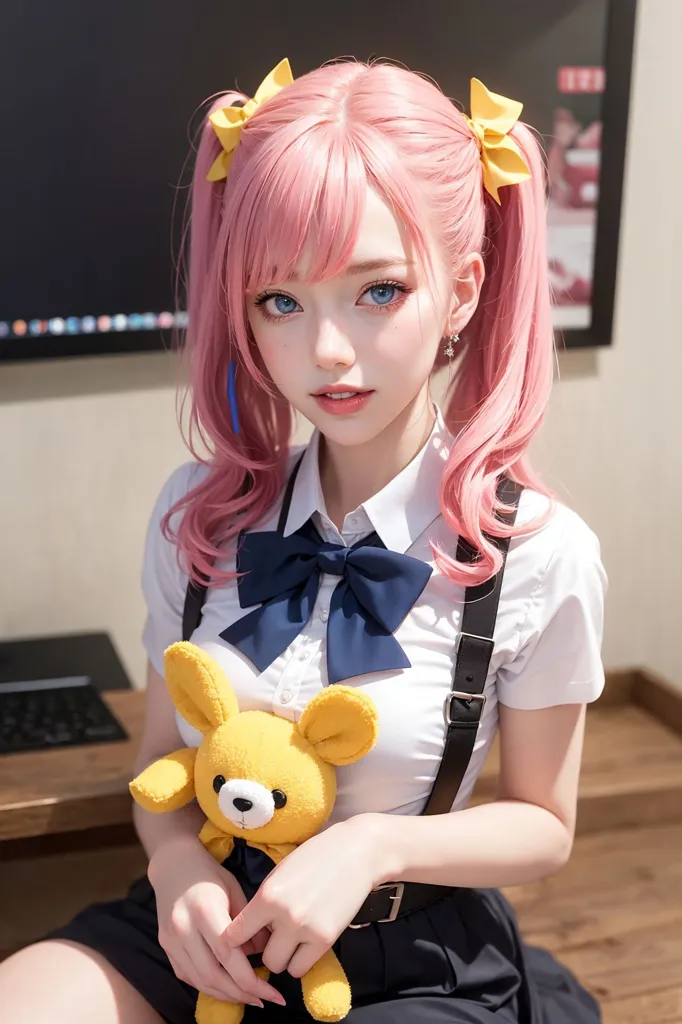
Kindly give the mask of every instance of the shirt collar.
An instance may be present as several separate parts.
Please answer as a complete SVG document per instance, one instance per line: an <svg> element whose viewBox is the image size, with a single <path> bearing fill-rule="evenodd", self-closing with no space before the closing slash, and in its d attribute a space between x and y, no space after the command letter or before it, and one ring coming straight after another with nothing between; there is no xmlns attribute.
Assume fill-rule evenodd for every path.
<svg viewBox="0 0 682 1024"><path fill-rule="evenodd" d="M389 550L405 553L441 512L439 500L440 481L453 439L446 426L441 411L437 408L435 424L429 439L412 461L380 491L348 515L363 511L374 529ZM295 484L284 536L292 534L317 512L322 516L327 516L319 475L319 432L315 430L304 454Z"/></svg>

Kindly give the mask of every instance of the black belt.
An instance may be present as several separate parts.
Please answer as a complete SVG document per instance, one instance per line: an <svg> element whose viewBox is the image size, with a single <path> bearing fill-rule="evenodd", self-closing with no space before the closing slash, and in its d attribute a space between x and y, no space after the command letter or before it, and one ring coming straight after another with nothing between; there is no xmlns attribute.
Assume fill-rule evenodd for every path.
<svg viewBox="0 0 682 1024"><path fill-rule="evenodd" d="M390 922L426 907L454 891L450 887L418 883L385 883L371 891L353 920L348 927L353 929L362 928L374 923L383 923Z"/></svg>

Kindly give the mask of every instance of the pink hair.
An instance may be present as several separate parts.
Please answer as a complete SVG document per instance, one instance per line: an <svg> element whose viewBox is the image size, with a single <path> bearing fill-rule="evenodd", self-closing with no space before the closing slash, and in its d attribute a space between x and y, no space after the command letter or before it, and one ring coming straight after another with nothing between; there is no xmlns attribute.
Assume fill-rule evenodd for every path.
<svg viewBox="0 0 682 1024"><path fill-rule="evenodd" d="M221 148L208 119L202 127L192 187L188 344L191 402L188 448L209 470L203 481L170 510L162 523L166 536L173 537L192 572L211 576L215 585L231 577L211 567L240 530L254 526L281 495L292 427L292 411L267 375L248 326L244 294L289 276L313 230L317 260L310 277L315 281L339 273L352 255L368 183L385 198L407 228L426 273L432 273L434 236L455 280L462 259L475 250L484 253L486 277L477 312L462 334L460 366L444 415L448 426L458 436L443 474L440 497L444 517L453 531L466 537L482 555L473 565L464 565L440 550L435 553L441 569L454 581L468 585L484 581L500 568L499 552L483 535L528 532L529 526L504 529L496 518L495 482L502 472L547 494L528 466L526 452L546 410L552 381L553 343L545 245L545 175L541 153L530 130L518 123L512 133L530 168L532 180L500 189L501 207L483 190L478 141L461 112L428 80L394 65L347 62L326 65L300 78L262 105L245 124L226 182L208 183L206 174ZM230 360L234 360L241 432L233 433L226 387ZM210 109L247 99L234 93L221 96ZM201 458L194 445L195 431L212 455ZM183 511L176 535L171 533L169 519Z"/></svg>

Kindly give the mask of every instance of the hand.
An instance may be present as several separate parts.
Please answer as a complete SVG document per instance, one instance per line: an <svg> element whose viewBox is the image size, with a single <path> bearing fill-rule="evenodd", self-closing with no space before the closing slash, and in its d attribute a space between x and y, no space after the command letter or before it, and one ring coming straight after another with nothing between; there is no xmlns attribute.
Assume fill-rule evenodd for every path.
<svg viewBox="0 0 682 1024"><path fill-rule="evenodd" d="M381 874L379 837L374 816L363 815L331 827L308 840L282 860L265 880L251 902L236 916L225 931L224 938L232 949L242 947L265 929L270 934L262 954L263 964L276 974L286 970L294 977L302 977L334 943L352 920Z"/></svg>
<svg viewBox="0 0 682 1024"><path fill-rule="evenodd" d="M232 916L239 913L248 903L235 877L214 860L198 839L184 837L161 844L150 860L148 875L156 894L159 926L159 941L168 956L176 977L218 1000L259 1005L264 998L284 1006L284 1000L275 989L257 976L247 959L247 953L263 951L268 938L267 932L256 931L241 949L231 948L222 938Z"/></svg>

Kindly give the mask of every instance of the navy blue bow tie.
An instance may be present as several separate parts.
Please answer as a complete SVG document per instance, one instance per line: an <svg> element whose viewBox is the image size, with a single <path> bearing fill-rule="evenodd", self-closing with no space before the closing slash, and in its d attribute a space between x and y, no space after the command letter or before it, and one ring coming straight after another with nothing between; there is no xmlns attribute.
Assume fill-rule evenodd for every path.
<svg viewBox="0 0 682 1024"><path fill-rule="evenodd" d="M261 672L286 650L311 617L319 586L321 572L342 577L332 594L327 630L327 671L330 684L366 673L410 667L410 663L393 634L421 594L433 570L419 559L387 550L375 532L350 547L324 542L309 519L299 530L287 537L276 531L251 532L241 536L237 556L238 590L241 608L261 605L225 629L220 636L247 656Z"/></svg>

